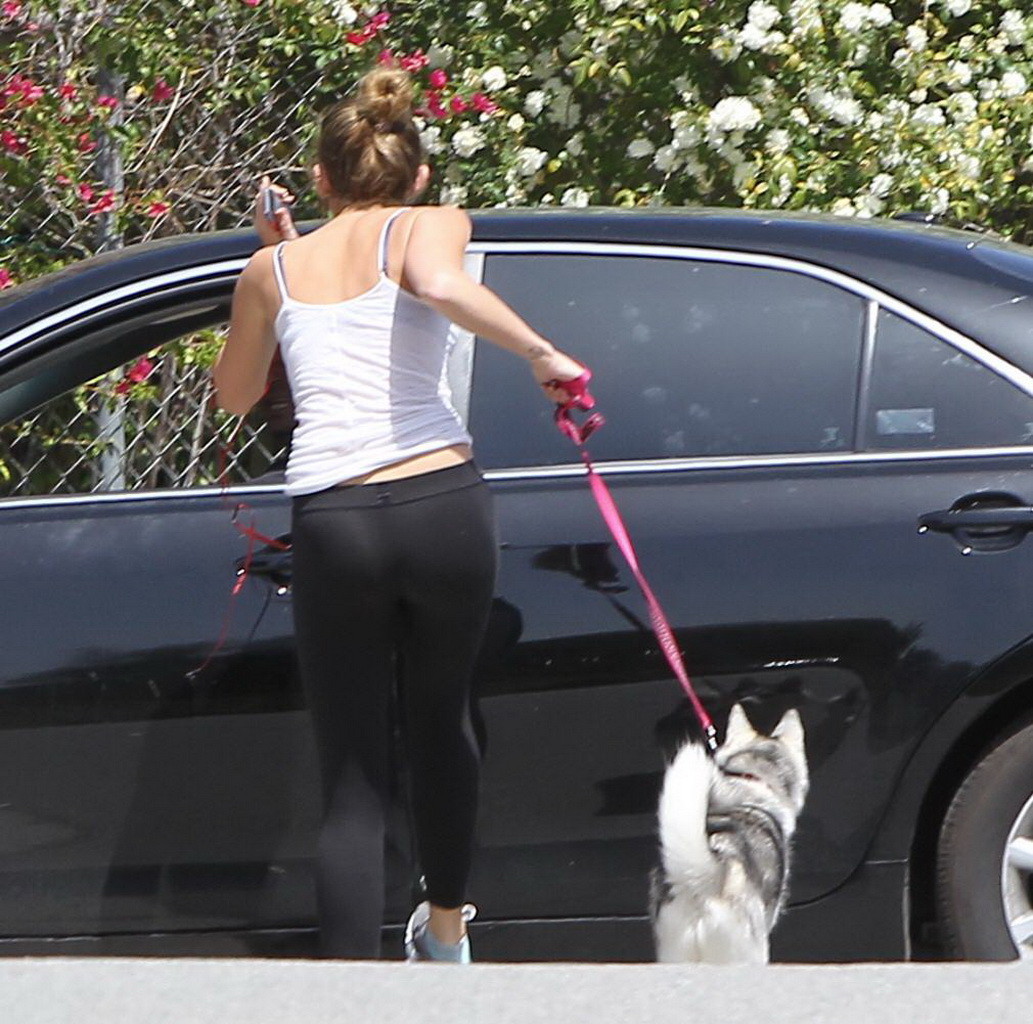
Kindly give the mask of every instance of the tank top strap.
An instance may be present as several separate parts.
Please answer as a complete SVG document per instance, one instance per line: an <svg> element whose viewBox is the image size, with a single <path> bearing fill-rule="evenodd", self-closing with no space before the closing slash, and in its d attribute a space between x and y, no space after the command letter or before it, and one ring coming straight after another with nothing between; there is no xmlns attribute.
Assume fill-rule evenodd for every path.
<svg viewBox="0 0 1033 1024"><path fill-rule="evenodd" d="M381 230L378 246L378 269L381 274L387 274L387 248L391 226L396 219L403 213L410 209L409 207L401 207L390 215L386 220Z"/></svg>
<svg viewBox="0 0 1033 1024"><path fill-rule="evenodd" d="M282 241L276 245L274 250L273 267L275 279L281 296L281 300L285 301L289 298L283 265L283 250L285 243Z"/></svg>

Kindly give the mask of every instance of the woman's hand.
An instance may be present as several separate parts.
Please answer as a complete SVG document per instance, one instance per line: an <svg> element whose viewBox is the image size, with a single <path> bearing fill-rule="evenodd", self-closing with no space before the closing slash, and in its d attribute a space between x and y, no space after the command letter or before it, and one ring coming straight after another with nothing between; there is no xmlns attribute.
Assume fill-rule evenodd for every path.
<svg viewBox="0 0 1033 1024"><path fill-rule="evenodd" d="M558 404L566 402L569 396L564 389L549 383L555 381L567 381L577 378L585 371L585 367L558 349L553 348L548 352L538 355L532 355L529 360L532 372L536 380L550 399Z"/></svg>
<svg viewBox="0 0 1033 1024"><path fill-rule="evenodd" d="M289 207L295 198L285 187L273 184L268 176L263 176L256 197L253 213L254 225L263 245L275 244L279 241L297 238L299 234L294 224ZM263 191L267 187L277 195L284 205L280 206L272 220L266 217L263 207Z"/></svg>

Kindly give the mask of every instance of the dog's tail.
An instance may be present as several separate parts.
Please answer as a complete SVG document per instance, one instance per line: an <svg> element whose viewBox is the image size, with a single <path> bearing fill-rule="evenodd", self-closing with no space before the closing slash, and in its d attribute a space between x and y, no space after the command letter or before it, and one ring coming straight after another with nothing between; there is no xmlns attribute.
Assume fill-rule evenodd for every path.
<svg viewBox="0 0 1033 1024"><path fill-rule="evenodd" d="M664 871L671 882L708 875L716 865L707 840L706 825L709 794L714 766L702 745L691 743L682 747L666 771L658 810L660 842Z"/></svg>

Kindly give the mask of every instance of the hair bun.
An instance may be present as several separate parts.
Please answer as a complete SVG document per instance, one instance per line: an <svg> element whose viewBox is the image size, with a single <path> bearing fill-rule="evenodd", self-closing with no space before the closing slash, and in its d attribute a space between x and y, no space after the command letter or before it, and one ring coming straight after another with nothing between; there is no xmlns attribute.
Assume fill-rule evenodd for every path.
<svg viewBox="0 0 1033 1024"><path fill-rule="evenodd" d="M357 102L358 113L375 128L383 131L393 129L412 117L413 89L409 74L400 68L378 67L366 74L360 81Z"/></svg>

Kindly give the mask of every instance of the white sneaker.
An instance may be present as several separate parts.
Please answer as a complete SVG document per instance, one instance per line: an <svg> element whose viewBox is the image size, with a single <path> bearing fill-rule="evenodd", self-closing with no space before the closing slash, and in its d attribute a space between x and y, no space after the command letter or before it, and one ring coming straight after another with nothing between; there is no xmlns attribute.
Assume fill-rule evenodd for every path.
<svg viewBox="0 0 1033 1024"><path fill-rule="evenodd" d="M419 904L411 914L406 926L403 943L406 960L410 962L428 961L467 964L471 962L469 936L465 934L458 944L446 944L437 939L429 929L430 905L427 900ZM476 915L476 908L473 904L467 903L462 905L462 917L464 922L471 922Z"/></svg>

